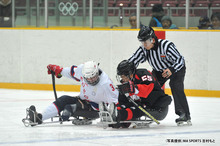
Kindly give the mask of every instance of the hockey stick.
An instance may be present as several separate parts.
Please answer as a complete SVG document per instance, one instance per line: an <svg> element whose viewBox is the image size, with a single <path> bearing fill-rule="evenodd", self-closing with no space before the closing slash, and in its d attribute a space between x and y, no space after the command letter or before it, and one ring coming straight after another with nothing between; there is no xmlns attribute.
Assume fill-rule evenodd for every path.
<svg viewBox="0 0 220 146"><path fill-rule="evenodd" d="M161 123L152 116L152 115L139 105L130 97L128 93L126 93L125 96L127 97L130 102L131 102L144 113L152 120L158 124L159 124Z"/></svg>
<svg viewBox="0 0 220 146"><path fill-rule="evenodd" d="M57 100L57 95L55 85L55 73L53 72L51 72L52 77L52 81L53 89L56 102ZM58 111L59 119L61 125L62 123L62 121L60 111Z"/></svg>
<svg viewBox="0 0 220 146"><path fill-rule="evenodd" d="M158 120L155 119L152 115L139 105L129 96L130 88L130 84L129 83L125 83L121 85L119 85L117 86L120 93L124 94L130 102L131 102L138 108L143 112L152 120L158 124L160 124Z"/></svg>

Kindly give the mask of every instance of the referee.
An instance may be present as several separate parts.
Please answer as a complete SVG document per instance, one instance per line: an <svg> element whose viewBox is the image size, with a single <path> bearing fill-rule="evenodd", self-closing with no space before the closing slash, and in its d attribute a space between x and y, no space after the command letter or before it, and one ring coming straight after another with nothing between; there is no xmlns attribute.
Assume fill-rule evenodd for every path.
<svg viewBox="0 0 220 146"><path fill-rule="evenodd" d="M168 79L170 79L170 83L169 83L172 93L174 99L175 109L175 113L180 116L176 120L177 125L186 124L191 125L191 120L190 113L186 96L184 92L184 79L186 70L184 57L180 54L173 43L167 40L159 39L156 36L153 29L152 28L147 26L143 26L139 32L138 37L139 40L142 44L133 55L129 59L129 61L134 63L137 68L140 62L141 63L142 63L146 61L150 64L153 69L152 73L156 78L162 87Z"/></svg>

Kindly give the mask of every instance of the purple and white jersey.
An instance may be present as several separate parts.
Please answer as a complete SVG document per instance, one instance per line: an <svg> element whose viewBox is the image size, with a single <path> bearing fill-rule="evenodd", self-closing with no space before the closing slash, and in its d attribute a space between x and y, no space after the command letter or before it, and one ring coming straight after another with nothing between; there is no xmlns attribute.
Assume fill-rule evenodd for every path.
<svg viewBox="0 0 220 146"><path fill-rule="evenodd" d="M63 69L61 73L62 75L62 76L73 79L81 83L80 91L80 95L79 95L82 100L85 100L90 101L93 108L97 109L96 104L96 106L92 104L92 102L99 104L99 102L112 103L118 103L118 97L119 93L117 89L114 87L113 83L106 73L103 70L102 72L100 76L99 75L100 81L94 86L93 86L87 83L83 77L82 71L83 65L82 63L81 65L77 66L67 67Z"/></svg>

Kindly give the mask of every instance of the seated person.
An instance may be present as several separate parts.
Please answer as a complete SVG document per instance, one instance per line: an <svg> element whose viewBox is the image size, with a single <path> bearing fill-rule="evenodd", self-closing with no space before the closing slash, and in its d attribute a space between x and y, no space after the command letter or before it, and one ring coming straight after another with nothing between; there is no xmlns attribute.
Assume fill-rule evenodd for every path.
<svg viewBox="0 0 220 146"><path fill-rule="evenodd" d="M0 0L0 27L12 27L12 11L11 0Z"/></svg>
<svg viewBox="0 0 220 146"><path fill-rule="evenodd" d="M210 21L208 17L207 16L203 16L202 17L201 16L199 20L199 24L198 28L201 29L208 29L210 26Z"/></svg>
<svg viewBox="0 0 220 146"><path fill-rule="evenodd" d="M135 13L132 13L129 17L129 22L131 27L129 28L132 29L137 29L137 18ZM143 26L141 22L140 23L140 28Z"/></svg>
<svg viewBox="0 0 220 146"><path fill-rule="evenodd" d="M115 89L111 80L106 73L99 68L97 63L93 61L89 61L77 66L73 65L72 67L63 68L57 65L52 65L50 64L47 66L48 70L48 75L54 72L56 77L59 78L63 76L81 83L80 92L78 96L74 96L64 95L60 97L55 101L48 106L42 113L38 113L34 105L30 106L29 117L30 117L29 121L31 122L33 126L44 123L43 121L56 116L62 111L62 120L65 121L69 120L70 116L76 117L79 116L87 118L92 120L99 118L99 113L98 115L99 108L98 106L99 102L109 103L113 102L118 104L118 90Z"/></svg>
<svg viewBox="0 0 220 146"><path fill-rule="evenodd" d="M164 10L162 6L162 4L155 4L152 8L151 12L152 10L152 17L149 23L149 26L152 27L162 27L161 21L162 17L166 14L164 14Z"/></svg>
<svg viewBox="0 0 220 146"><path fill-rule="evenodd" d="M211 21L212 25L211 29L220 29L220 12L215 12L217 13L213 13L211 17Z"/></svg>
<svg viewBox="0 0 220 146"><path fill-rule="evenodd" d="M136 29L137 27L137 21L136 14L132 13L129 18L129 22L131 27L131 29Z"/></svg>
<svg viewBox="0 0 220 146"><path fill-rule="evenodd" d="M121 82L121 83L125 84L129 84L129 96L139 105L152 115L155 119L159 120L163 120L166 116L168 112L168 107L172 100L170 96L165 94L163 90L161 88L159 84L154 78L150 72L146 69L136 69L133 63L128 61L129 60L122 60L124 61L120 62L117 68L117 75ZM129 102L128 98L125 96L124 91L121 90L119 85L119 102L117 105L117 110L115 105L114 104L110 104L110 106L108 110L109 112L112 116L113 120L117 121L116 127L112 126L115 128L119 128L121 126L119 122L122 121L134 120L141 117L145 115L145 113L135 106L133 103ZM104 108L100 106L100 111L104 109Z"/></svg>
<svg viewBox="0 0 220 146"><path fill-rule="evenodd" d="M170 17L168 16L163 16L161 20L163 29L178 29L178 27L174 24L172 24L172 21Z"/></svg>

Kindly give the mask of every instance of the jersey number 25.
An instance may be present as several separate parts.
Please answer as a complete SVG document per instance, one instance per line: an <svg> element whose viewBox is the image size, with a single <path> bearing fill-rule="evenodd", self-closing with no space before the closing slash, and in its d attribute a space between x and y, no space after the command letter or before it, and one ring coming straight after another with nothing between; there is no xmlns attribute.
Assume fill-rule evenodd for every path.
<svg viewBox="0 0 220 146"><path fill-rule="evenodd" d="M146 75L145 75L141 77L142 81L144 81L148 80L149 81L153 81L152 76Z"/></svg>

